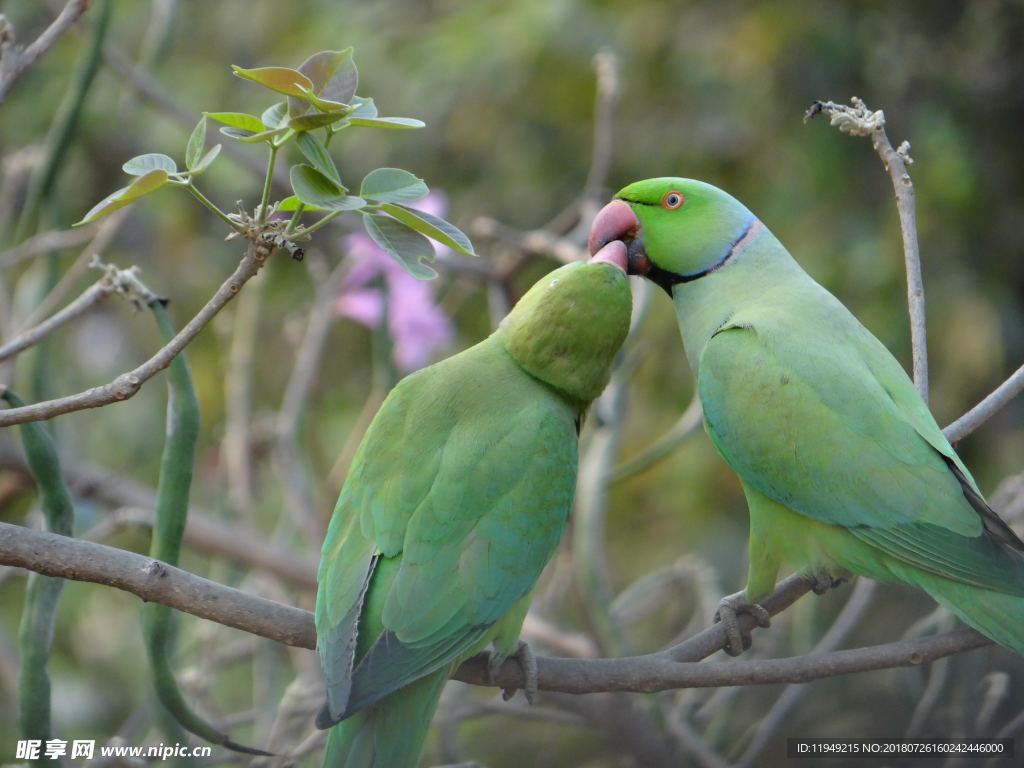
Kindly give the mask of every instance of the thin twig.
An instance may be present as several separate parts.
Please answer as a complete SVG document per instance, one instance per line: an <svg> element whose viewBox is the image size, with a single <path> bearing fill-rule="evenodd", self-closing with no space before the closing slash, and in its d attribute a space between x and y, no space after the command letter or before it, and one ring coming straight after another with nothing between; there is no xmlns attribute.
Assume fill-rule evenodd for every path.
<svg viewBox="0 0 1024 768"><path fill-rule="evenodd" d="M129 399L136 394L144 383L169 365L174 358L238 292L244 283L256 274L270 255L265 246L250 244L245 255L234 272L222 285L210 300L172 340L144 363L131 371L122 374L107 384L72 395L21 407L0 411L0 427L52 418L65 413L102 406Z"/></svg>
<svg viewBox="0 0 1024 768"><path fill-rule="evenodd" d="M62 309L41 323L23 332L0 347L0 362L5 360L37 344L51 333L70 321L83 314L91 308L102 301L114 291L113 283L105 277L90 286L74 300Z"/></svg>
<svg viewBox="0 0 1024 768"><path fill-rule="evenodd" d="M798 685L790 685L785 689L765 716L757 726L754 737L736 764L736 768L744 768L757 765L762 752L809 689ZM861 578L857 583L843 608L829 629L809 654L815 656L835 650L857 626L870 604L878 583Z"/></svg>
<svg viewBox="0 0 1024 768"><path fill-rule="evenodd" d="M471 230L476 235L493 238L510 244L527 253L549 257L563 263L569 263L587 258L586 248L572 241L556 236L545 230L519 231L490 218L481 217L471 222Z"/></svg>
<svg viewBox="0 0 1024 768"><path fill-rule="evenodd" d="M249 288L236 303L230 328L226 369L224 373L225 427L222 445L229 507L236 516L246 515L252 510L254 481L252 438L252 394L253 364L262 300L267 281L265 275L251 283Z"/></svg>
<svg viewBox="0 0 1024 768"><path fill-rule="evenodd" d="M597 76L596 88L593 143L590 167L583 191L583 201L596 203L600 199L612 162L614 146L613 130L620 91L619 64L618 57L609 49L601 49L594 57L592 62Z"/></svg>
<svg viewBox="0 0 1024 768"><path fill-rule="evenodd" d="M9 45L3 53L0 77L0 104L3 104L9 92L17 80L43 56L48 52L56 42L67 30L89 7L91 0L69 0L54 21L41 33L37 39L20 51Z"/></svg>
<svg viewBox="0 0 1024 768"><path fill-rule="evenodd" d="M850 106L827 102L816 102L805 112L805 122L818 114L825 113L830 117L830 123L842 132L856 136L871 136L873 147L881 159L891 179L895 195L901 228L906 270L913 360L913 380L924 401L928 403L928 367L924 293L916 221L914 188L906 167L914 162L909 154L910 144L904 140L896 150L892 146L885 131L885 117L881 110L871 111L860 98L852 97Z"/></svg>
<svg viewBox="0 0 1024 768"><path fill-rule="evenodd" d="M6 269L23 261L45 253L67 249L81 244L91 239L96 233L98 225L87 225L80 228L68 230L53 230L44 232L31 237L14 247L0 253L0 269Z"/></svg>
<svg viewBox="0 0 1024 768"><path fill-rule="evenodd" d="M947 438L951 442L955 443L970 434L987 421L997 412L1024 391L1024 364L1018 370L978 404L943 430Z"/></svg>
<svg viewBox="0 0 1024 768"><path fill-rule="evenodd" d="M107 249L128 216L128 208L116 212L101 222L93 237L82 250L71 266L61 277L49 292L22 322L24 327L36 324L56 309L96 258L100 257Z"/></svg>
<svg viewBox="0 0 1024 768"><path fill-rule="evenodd" d="M277 463L285 497L286 510L315 548L321 543L324 531L323 521L318 519L313 497L313 491L301 461L297 437L300 416L309 398L322 357L328 333L335 317L333 302L342 281L348 273L351 262L346 260L334 268L329 275L314 274L318 288L307 322L305 334L296 354L296 359L285 392L275 426L276 437L274 455ZM318 263L315 256L310 254L311 271Z"/></svg>
<svg viewBox="0 0 1024 768"><path fill-rule="evenodd" d="M695 393L690 403L673 426L638 456L623 462L612 469L608 480L609 484L615 483L651 468L670 455L700 429L703 422L703 414L700 399Z"/></svg>

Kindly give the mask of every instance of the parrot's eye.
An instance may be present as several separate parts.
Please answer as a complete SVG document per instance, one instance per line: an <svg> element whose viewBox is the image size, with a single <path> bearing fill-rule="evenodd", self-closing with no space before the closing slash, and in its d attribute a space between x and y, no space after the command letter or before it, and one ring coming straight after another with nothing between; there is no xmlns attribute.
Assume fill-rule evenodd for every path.
<svg viewBox="0 0 1024 768"><path fill-rule="evenodd" d="M661 203L664 208L668 210L675 210L682 206L685 201L684 195L677 191L673 190L666 193L663 197Z"/></svg>

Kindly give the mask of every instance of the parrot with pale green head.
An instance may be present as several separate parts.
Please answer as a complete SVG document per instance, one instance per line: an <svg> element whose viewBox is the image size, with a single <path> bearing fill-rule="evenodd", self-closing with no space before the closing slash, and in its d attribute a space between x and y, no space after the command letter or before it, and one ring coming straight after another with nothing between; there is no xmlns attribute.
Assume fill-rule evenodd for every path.
<svg viewBox="0 0 1024 768"><path fill-rule="evenodd" d="M317 717L317 726L330 729L324 765L334 768L415 768L445 681L461 662L492 645L492 665L525 648L517 641L535 583L556 548L566 525L575 494L578 432L588 407L604 388L630 323L631 296L626 273L626 245L614 242L597 252L590 262L569 264L548 274L529 290L490 337L457 355L405 378L390 392L363 438L337 503L321 553L315 619L328 700ZM530 677L529 655L525 653L524 669Z"/></svg>
<svg viewBox="0 0 1024 768"><path fill-rule="evenodd" d="M750 512L748 579L744 593L724 599L718 615L727 625L730 653L739 653L749 642L735 622L736 612L749 612L765 627L769 616L757 602L772 592L780 567L787 565L813 579L821 590L850 574L918 586L962 620L996 642L1024 655L1024 543L992 510L898 361L843 305L800 267L779 240L739 201L708 183L680 178L654 178L625 186L594 220L589 241L593 253L610 242L627 242L629 271L649 278L671 297L704 414L705 427L720 455L740 477Z"/></svg>

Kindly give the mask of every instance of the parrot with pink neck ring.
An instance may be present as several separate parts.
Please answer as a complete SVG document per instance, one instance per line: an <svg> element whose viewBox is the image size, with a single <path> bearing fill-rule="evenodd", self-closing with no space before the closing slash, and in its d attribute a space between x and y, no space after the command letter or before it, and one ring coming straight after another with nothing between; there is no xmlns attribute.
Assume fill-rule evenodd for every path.
<svg viewBox="0 0 1024 768"><path fill-rule="evenodd" d="M720 455L739 476L750 512L748 577L745 592L723 599L717 618L726 622L730 653L737 654L751 642L736 622L737 612L748 612L764 627L770 619L758 602L772 592L780 568L785 564L813 579L818 593L851 574L918 587L979 632L1002 645L1024 655L1024 543L990 507L898 361L840 302L810 277L755 215L728 193L701 181L665 176L629 184L594 219L588 244L594 253L610 242L627 242L630 273L642 275L662 288L673 302L703 411L706 429Z"/></svg>
<svg viewBox="0 0 1024 768"><path fill-rule="evenodd" d="M576 486L578 433L587 409L604 388L630 323L631 294L626 275L627 255L623 242L610 242L586 262L568 264L544 276L523 297L491 336L469 349L403 379L386 398L360 444L337 503L321 552L316 609L317 645L326 679L327 701L317 718L317 726L331 729L323 764L332 768L415 768L444 684L461 662L490 646L492 665L518 654L528 680L527 693L536 687L536 668L518 637L537 579L556 548L568 521Z"/></svg>

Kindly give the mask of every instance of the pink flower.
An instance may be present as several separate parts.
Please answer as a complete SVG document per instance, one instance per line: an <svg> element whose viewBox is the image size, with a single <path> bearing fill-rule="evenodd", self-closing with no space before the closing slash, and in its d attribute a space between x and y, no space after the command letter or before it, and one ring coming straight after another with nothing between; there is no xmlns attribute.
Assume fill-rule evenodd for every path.
<svg viewBox="0 0 1024 768"><path fill-rule="evenodd" d="M419 369L431 361L439 349L451 343L454 337L454 329L450 319L435 302L434 282L415 279L381 249L364 233L356 233L345 237L344 245L355 264L342 284L335 306L338 313L370 328L379 327L386 317L388 331L392 339L394 361L401 372L406 373ZM413 206L436 216L444 215L445 201L441 194L433 192Z"/></svg>

